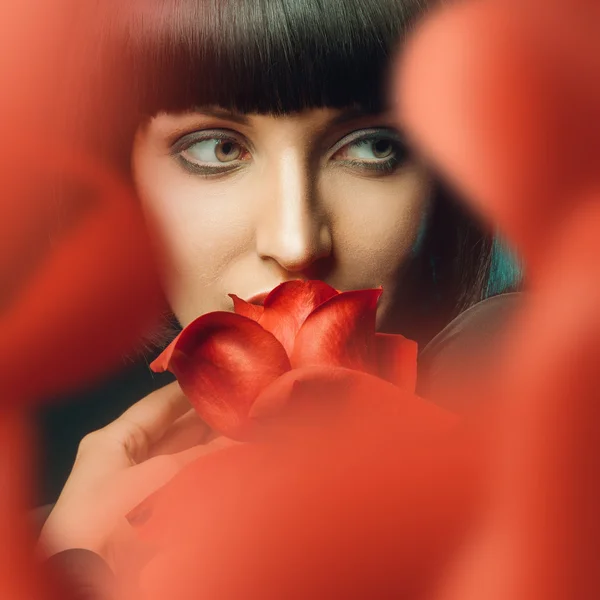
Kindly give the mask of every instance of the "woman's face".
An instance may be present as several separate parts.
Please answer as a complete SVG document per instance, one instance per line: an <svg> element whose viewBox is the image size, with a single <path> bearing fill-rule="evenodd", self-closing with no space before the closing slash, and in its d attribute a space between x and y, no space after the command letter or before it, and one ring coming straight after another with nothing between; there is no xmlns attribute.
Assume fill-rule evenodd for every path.
<svg viewBox="0 0 600 600"><path fill-rule="evenodd" d="M247 300L257 301L280 283L294 279L320 279L339 290L384 287L378 314L378 325L390 321L403 293L400 275L414 253L428 204L429 186L423 167L410 160L389 118L348 111L320 109L282 117L233 113L209 108L178 114L159 114L137 131L132 160L135 184L146 211L158 224L171 262L165 288L173 311L183 327L205 312L232 309L231 293Z"/></svg>

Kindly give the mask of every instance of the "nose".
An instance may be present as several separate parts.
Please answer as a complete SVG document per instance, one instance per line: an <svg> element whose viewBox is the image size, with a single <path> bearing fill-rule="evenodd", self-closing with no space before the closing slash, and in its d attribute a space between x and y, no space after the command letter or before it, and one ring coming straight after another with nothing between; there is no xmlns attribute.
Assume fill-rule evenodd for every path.
<svg viewBox="0 0 600 600"><path fill-rule="evenodd" d="M332 238L327 219L319 202L315 179L309 166L293 155L281 155L278 167L272 181L262 212L258 217L256 240L257 252L261 258L274 260L286 271L296 273L309 270L314 263L330 255L332 250Z"/></svg>

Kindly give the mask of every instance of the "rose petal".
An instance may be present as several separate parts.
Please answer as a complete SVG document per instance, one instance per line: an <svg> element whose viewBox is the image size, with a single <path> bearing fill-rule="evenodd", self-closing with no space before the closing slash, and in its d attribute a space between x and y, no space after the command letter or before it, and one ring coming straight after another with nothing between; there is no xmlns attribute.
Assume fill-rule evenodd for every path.
<svg viewBox="0 0 600 600"><path fill-rule="evenodd" d="M249 439L263 438L266 433L277 435L278 431L290 435L290 426L295 430L307 428L316 429L336 427L344 421L344 427L364 428L366 419L381 423L398 423L393 427L401 427L406 435L419 436L427 432L439 432L456 424L458 420L455 415L413 394L377 377L363 372L337 367L305 367L287 372L262 391L253 404L249 412Z"/></svg>
<svg viewBox="0 0 600 600"><path fill-rule="evenodd" d="M293 350L296 335L309 315L323 303L340 293L322 281L314 280L307 281L295 280L283 283L273 290L266 298L264 304L264 312L259 321L262 326L279 340L290 356Z"/></svg>
<svg viewBox="0 0 600 600"><path fill-rule="evenodd" d="M264 307L259 305L255 305L251 303L245 301L237 296L233 294L229 294L229 297L233 299L234 311L235 313L248 318L252 319L254 321L258 322L264 311Z"/></svg>
<svg viewBox="0 0 600 600"><path fill-rule="evenodd" d="M377 371L379 376L397 386L412 392L416 390L417 372L417 357L418 347L417 343L400 335L384 334L378 333L375 335L376 349Z"/></svg>
<svg viewBox="0 0 600 600"><path fill-rule="evenodd" d="M234 439L241 439L248 412L253 402L261 391L290 368L289 360L282 346L272 335L251 319L227 312L214 312L198 318L184 329L175 343L168 348L160 365L164 366L176 376L183 391L205 422L215 430Z"/></svg>
<svg viewBox="0 0 600 600"><path fill-rule="evenodd" d="M265 419L277 416L293 398L296 387L303 381L318 381L322 386L320 393L329 385L338 386L337 390L347 381L349 370L338 367L322 366L313 366L290 370L284 374L261 392L249 412L249 419Z"/></svg>
<svg viewBox="0 0 600 600"><path fill-rule="evenodd" d="M297 335L291 359L292 368L308 366L336 366L365 371L371 370L374 363L374 342L377 302L382 292L381 288L344 292L330 299L317 308L307 319Z"/></svg>
<svg viewBox="0 0 600 600"><path fill-rule="evenodd" d="M151 370L155 372L164 372L169 370L169 365L174 350L178 342L182 332L181 331L174 339L153 362L149 365Z"/></svg>

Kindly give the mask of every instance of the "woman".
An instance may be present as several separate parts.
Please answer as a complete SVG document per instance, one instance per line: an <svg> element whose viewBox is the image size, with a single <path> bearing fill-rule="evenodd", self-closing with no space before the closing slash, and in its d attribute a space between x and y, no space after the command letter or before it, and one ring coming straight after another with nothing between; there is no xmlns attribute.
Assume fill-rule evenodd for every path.
<svg viewBox="0 0 600 600"><path fill-rule="evenodd" d="M232 309L229 292L258 303L276 285L290 279L321 279L341 290L383 286L385 291L378 313L378 329L417 339L422 347L460 313L484 299L495 284L491 273L494 240L434 180L421 160L411 154L386 107L387 69L400 41L426 7L421 0L323 0L313 3L297 0L185 0L155 0L143 2L106 2L95 8L80 2L75 11L72 62L67 67L69 95L67 122L75 143L91 149L131 181L149 218L156 223L169 257L164 285L177 327L209 311ZM75 468L44 530L43 540L56 552L71 548L89 549L114 562L115 538L107 535L131 508L206 448L197 446L205 432L176 387L169 386L142 400L117 421L82 442ZM167 326L159 339L164 344L173 334ZM73 89L81 90L83 73L85 84L73 108Z"/></svg>

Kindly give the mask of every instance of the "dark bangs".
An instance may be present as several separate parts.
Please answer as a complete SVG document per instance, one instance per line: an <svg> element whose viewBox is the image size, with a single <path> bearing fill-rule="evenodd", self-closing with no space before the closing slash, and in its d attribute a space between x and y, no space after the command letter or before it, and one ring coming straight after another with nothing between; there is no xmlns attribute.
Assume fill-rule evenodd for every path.
<svg viewBox="0 0 600 600"><path fill-rule="evenodd" d="M282 114L320 107L338 108L354 106L379 112L384 106L386 73L390 56L416 16L422 11L426 3L421 0L120 0L112 4L107 44L113 55L109 60L113 76L118 70L122 83L141 114L150 116L162 111L183 111L197 106L215 105L245 113Z"/></svg>

